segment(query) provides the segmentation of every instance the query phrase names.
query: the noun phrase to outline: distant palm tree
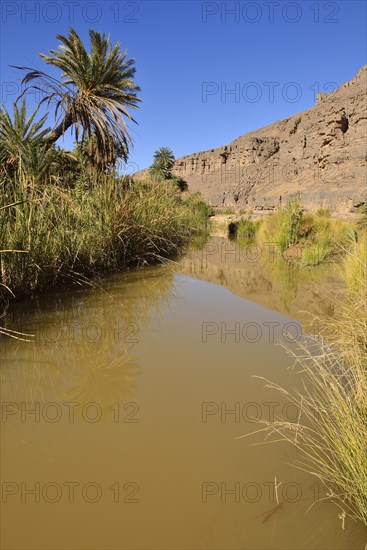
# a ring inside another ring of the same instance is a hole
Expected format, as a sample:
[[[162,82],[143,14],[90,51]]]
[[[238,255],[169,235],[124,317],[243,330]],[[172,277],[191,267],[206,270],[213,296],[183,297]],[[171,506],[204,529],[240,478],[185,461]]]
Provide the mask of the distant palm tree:
[[[97,160],[103,163],[115,163],[118,156],[127,158],[132,139],[126,127],[126,119],[135,122],[127,108],[138,109],[138,104],[141,100],[136,96],[140,89],[134,81],[135,69],[133,59],[126,60],[127,51],[122,53],[120,44],[111,45],[110,38],[93,30],[89,30],[90,46],[90,53],[88,53],[81,39],[74,29],[70,29],[68,36],[56,35],[61,44],[58,50],[51,50],[50,55],[40,54],[46,63],[62,70],[60,81],[43,72],[27,67],[16,67],[27,72],[22,82],[27,85],[23,93],[30,89],[41,90],[46,94],[42,101],[55,106],[55,129],[46,137],[48,144],[53,144],[70,128],[75,131],[76,142],[80,138],[88,140],[94,136],[97,147]]]
[[[154,160],[152,165],[150,168],[150,172],[153,178],[162,180],[172,178],[172,170],[175,160],[174,153],[170,148],[164,147],[160,147],[154,154]]]

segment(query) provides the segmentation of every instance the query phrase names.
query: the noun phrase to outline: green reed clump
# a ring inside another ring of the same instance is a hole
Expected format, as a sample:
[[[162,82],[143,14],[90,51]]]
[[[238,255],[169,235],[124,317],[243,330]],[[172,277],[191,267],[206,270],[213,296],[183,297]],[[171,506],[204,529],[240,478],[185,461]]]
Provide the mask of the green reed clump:
[[[213,208],[205,201],[203,199],[202,195],[198,192],[185,196],[185,200],[186,204],[190,209],[192,213],[192,219],[195,223],[200,225],[202,228],[203,224],[208,231],[209,227],[209,219],[213,214]]]
[[[122,269],[132,265],[141,265],[171,257],[178,253],[194,233],[199,232],[206,222],[205,207],[200,205],[200,199],[185,201],[177,187],[170,184],[126,183],[111,175],[104,175],[99,181],[67,188],[49,182],[41,186],[23,176],[12,182],[13,205],[4,204],[5,199],[0,199],[0,282],[4,293],[5,286],[12,290],[17,296],[50,286],[61,280],[77,279],[104,271]]]
[[[274,213],[263,220],[256,237],[260,243],[273,243],[285,257],[295,259],[305,266],[314,266],[337,258],[344,254],[358,237],[358,228],[345,221],[331,219],[328,213],[321,209],[315,214],[304,214],[301,203],[297,200],[292,200],[283,208],[277,209]],[[293,249],[297,247],[297,254],[289,255],[289,250]]]
[[[235,226],[234,229],[235,234],[238,240],[241,241],[253,240],[255,237],[260,225],[260,222],[252,220],[251,218],[246,218],[248,219],[243,219],[238,222],[234,222],[233,225]]]
[[[259,231],[259,236],[262,241],[275,243],[282,254],[289,246],[298,242],[299,238],[299,233],[303,216],[302,205],[298,199],[293,199],[288,202],[284,208],[280,208],[275,212],[264,220],[263,220],[261,233]]]
[[[344,254],[358,238],[356,229],[350,223],[340,220],[332,220],[327,217],[308,215],[304,217],[304,221],[307,226],[306,238],[299,240],[303,244],[301,263],[306,266],[313,265],[317,265],[326,261],[332,260]]]

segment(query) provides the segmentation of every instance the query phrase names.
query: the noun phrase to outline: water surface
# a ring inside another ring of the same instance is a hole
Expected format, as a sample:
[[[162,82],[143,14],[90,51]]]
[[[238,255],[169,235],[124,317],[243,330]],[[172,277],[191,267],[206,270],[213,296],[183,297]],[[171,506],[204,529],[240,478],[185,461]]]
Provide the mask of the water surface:
[[[143,269],[106,278],[99,288],[65,290],[14,305],[6,320],[6,327],[36,335],[32,342],[1,340],[2,455],[1,468],[2,489],[1,544],[6,549],[159,549],[355,549],[364,547],[366,536],[364,528],[347,520],[344,531],[335,505],[317,501],[324,489],[309,475],[294,466],[299,464],[295,449],[284,443],[270,443],[260,434],[238,439],[259,429],[256,420],[270,420],[273,414],[296,423],[298,411],[288,407],[281,393],[266,387],[265,378],[287,388],[298,387],[301,378],[291,370],[292,360],[278,342],[289,343],[289,334],[300,338],[309,319],[304,310],[319,315],[333,315],[333,298],[342,288],[335,265],[307,274],[267,261],[255,261],[241,253],[223,255],[223,249],[232,251],[234,245],[225,239],[211,239],[202,250],[192,251],[177,264]],[[280,483],[275,495],[274,482]]]

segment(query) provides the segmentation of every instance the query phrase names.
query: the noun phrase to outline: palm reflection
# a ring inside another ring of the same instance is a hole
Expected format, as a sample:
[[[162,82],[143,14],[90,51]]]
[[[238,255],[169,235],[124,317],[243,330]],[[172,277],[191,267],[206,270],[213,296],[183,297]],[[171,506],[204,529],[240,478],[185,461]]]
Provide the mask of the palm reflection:
[[[139,344],[144,332],[150,328],[152,318],[160,314],[161,310],[168,305],[174,296],[173,271],[169,266],[161,266],[111,278],[101,287],[87,291],[55,295],[46,303],[40,300],[34,311],[16,310],[6,320],[12,327],[20,330],[27,326],[27,331],[36,335],[32,343],[4,339],[0,342],[2,350],[0,363],[3,401],[25,402],[68,401],[83,403],[96,402],[103,408],[116,401],[131,399],[135,393],[141,368],[139,361]]]

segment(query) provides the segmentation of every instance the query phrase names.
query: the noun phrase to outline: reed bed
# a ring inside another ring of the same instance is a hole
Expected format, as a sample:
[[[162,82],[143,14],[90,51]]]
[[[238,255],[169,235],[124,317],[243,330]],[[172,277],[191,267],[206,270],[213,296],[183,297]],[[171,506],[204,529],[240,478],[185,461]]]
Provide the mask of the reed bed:
[[[205,205],[197,195],[184,200],[181,193],[173,184],[135,182],[106,175],[95,184],[64,187],[50,182],[40,184],[26,177],[20,177],[12,181],[11,202],[6,188],[0,200],[0,291],[3,298],[11,293],[17,297],[47,288],[60,282],[73,280],[81,281],[107,271],[118,270],[165,260],[178,254],[189,240],[205,226],[207,219]],[[10,185],[5,180],[4,187]]]

